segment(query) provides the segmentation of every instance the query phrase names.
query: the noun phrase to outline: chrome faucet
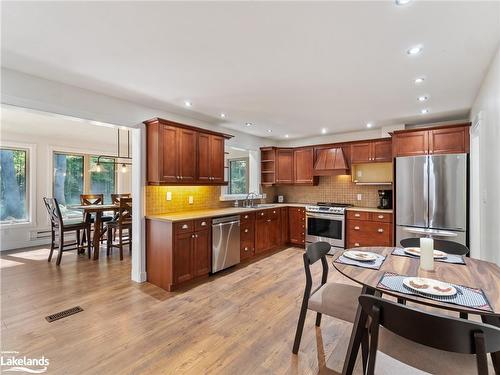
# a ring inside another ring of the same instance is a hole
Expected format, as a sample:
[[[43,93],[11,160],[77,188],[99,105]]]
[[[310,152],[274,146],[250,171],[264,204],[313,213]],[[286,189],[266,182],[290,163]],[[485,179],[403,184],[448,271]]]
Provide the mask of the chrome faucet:
[[[246,207],[248,207],[255,208],[255,204],[254,201],[258,195],[253,192],[249,192],[246,197],[245,203]],[[250,198],[251,197],[253,198]]]

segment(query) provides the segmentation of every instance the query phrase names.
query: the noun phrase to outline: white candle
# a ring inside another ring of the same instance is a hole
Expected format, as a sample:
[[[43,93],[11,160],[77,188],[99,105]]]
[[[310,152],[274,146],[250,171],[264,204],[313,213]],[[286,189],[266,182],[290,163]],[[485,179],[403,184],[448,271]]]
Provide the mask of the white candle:
[[[432,238],[421,238],[420,241],[420,268],[427,271],[430,271],[434,269],[434,253],[433,255],[434,248],[434,243]]]

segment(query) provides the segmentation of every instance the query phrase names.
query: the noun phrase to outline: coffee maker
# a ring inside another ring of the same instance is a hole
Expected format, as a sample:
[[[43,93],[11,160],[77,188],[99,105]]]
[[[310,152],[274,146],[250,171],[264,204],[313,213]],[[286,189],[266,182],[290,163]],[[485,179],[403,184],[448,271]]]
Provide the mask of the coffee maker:
[[[379,203],[378,208],[381,209],[392,209],[392,190],[378,190],[379,199]]]

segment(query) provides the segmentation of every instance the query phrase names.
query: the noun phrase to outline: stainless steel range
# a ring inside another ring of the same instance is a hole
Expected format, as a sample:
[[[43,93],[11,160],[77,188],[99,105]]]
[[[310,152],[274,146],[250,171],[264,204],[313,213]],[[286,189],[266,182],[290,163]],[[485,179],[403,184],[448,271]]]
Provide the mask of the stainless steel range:
[[[345,209],[353,205],[342,203],[334,203],[318,202],[317,205],[310,205],[306,206],[306,243],[311,243],[319,241],[324,241],[330,243],[333,249],[329,252],[332,254],[337,250],[345,248]]]

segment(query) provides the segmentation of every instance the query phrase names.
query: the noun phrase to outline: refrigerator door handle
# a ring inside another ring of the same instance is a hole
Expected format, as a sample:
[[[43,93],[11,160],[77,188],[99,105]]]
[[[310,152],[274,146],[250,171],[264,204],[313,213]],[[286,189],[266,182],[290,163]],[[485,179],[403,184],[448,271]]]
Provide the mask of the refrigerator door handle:
[[[410,233],[425,235],[429,235],[430,236],[434,235],[442,237],[457,237],[457,233],[441,230],[436,230],[420,228],[405,228],[404,230]]]

